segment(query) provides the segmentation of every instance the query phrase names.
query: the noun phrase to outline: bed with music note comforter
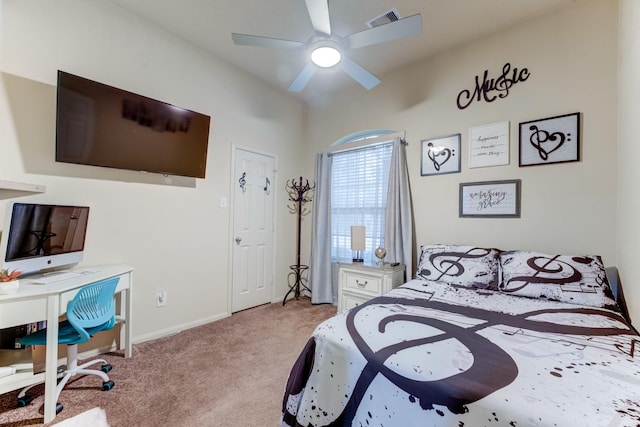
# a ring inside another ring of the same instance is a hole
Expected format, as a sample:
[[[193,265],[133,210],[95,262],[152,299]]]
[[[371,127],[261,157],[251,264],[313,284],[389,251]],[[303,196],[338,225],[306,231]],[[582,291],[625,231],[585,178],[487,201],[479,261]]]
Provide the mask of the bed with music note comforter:
[[[460,278],[465,265],[452,266],[465,255],[487,251],[479,248],[440,249],[425,271],[424,247],[416,278],[386,294],[329,319],[318,326],[291,370],[283,399],[281,426],[319,427],[324,426],[466,426],[640,426],[640,365],[636,348],[640,338],[606,295],[592,296],[606,287],[604,272],[590,276],[590,271],[600,271],[599,257],[559,257],[528,253],[496,252],[500,268],[492,273],[501,275],[497,281],[490,279],[474,286],[451,282]],[[451,280],[441,276],[434,280],[425,279],[423,274],[434,274],[434,268],[449,275]],[[466,265],[466,272],[477,278],[481,267]],[[517,292],[540,285],[541,294]],[[575,295],[586,294],[586,301]]]

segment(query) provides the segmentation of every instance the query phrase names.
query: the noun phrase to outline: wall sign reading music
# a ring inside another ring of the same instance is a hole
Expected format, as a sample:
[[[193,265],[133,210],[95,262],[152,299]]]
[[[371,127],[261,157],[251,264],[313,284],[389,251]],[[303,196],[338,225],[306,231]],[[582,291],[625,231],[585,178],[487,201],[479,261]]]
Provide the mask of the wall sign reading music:
[[[506,63],[502,69],[502,73],[495,78],[488,78],[488,70],[483,71],[482,80],[480,80],[480,75],[475,75],[475,86],[474,90],[464,89],[458,95],[456,100],[458,109],[465,109],[474,101],[481,101],[492,102],[499,98],[504,98],[509,95],[511,87],[518,83],[526,81],[531,75],[527,68],[518,69],[517,67],[512,68],[510,63]]]

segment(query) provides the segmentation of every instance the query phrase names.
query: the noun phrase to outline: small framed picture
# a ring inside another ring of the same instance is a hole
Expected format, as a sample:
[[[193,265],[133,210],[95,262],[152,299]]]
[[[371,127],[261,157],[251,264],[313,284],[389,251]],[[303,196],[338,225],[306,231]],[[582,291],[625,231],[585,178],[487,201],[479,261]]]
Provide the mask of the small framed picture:
[[[469,129],[469,168],[496,166],[509,164],[509,152],[510,140],[509,121],[505,121],[473,127]]]
[[[460,172],[461,168],[460,153],[461,133],[421,141],[421,176],[453,173]]]
[[[490,181],[467,183],[460,183],[459,194],[459,217],[465,217],[508,218],[520,218],[520,194],[521,180],[502,180],[500,181]]]
[[[519,166],[526,166],[569,162],[580,161],[580,112],[565,115],[525,122],[519,124]]]

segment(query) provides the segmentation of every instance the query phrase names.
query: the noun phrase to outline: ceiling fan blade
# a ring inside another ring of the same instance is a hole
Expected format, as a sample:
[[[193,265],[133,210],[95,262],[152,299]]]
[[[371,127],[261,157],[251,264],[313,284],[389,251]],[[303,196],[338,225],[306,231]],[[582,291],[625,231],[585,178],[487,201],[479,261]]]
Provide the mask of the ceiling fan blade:
[[[344,71],[355,80],[364,87],[368,90],[378,85],[382,81],[354,61],[344,55],[342,58],[342,66]]]
[[[288,89],[289,91],[294,92],[298,92],[302,91],[313,75],[316,71],[316,67],[313,63],[308,63],[305,67],[291,84]]]
[[[240,45],[285,49],[295,49],[304,46],[306,43],[294,41],[274,38],[272,38],[242,34],[232,33],[232,38],[235,44]]]
[[[349,49],[353,49],[368,46],[417,35],[422,32],[422,23],[420,14],[416,14],[384,25],[367,29],[350,35],[345,38],[345,44]]]
[[[307,8],[313,27],[316,32],[322,33],[327,35],[331,35],[331,29],[328,5],[328,0],[305,0]]]

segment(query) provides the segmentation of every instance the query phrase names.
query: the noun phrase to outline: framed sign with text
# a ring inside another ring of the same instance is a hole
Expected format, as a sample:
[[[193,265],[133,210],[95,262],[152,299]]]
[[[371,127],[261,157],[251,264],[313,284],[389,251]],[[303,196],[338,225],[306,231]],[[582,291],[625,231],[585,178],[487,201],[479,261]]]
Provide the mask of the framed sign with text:
[[[510,142],[509,121],[505,121],[473,127],[469,129],[469,168],[473,168],[504,165],[509,165],[509,148]]]
[[[521,180],[502,180],[500,181],[490,181],[467,183],[460,183],[459,192],[459,217],[465,217],[508,218],[520,218],[520,194]]]

